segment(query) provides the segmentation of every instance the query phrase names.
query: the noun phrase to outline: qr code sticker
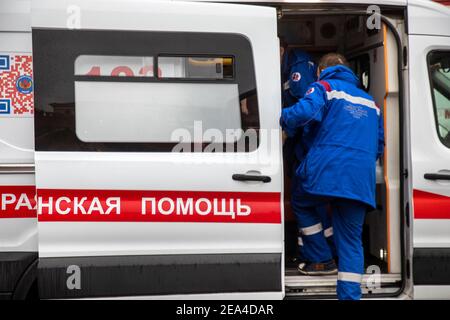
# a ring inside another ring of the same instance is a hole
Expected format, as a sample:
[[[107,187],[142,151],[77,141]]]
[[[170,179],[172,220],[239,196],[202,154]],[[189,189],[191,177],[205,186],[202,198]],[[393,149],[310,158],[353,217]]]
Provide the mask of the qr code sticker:
[[[32,56],[28,54],[0,54],[0,116],[32,116],[34,113],[33,97],[32,62]]]

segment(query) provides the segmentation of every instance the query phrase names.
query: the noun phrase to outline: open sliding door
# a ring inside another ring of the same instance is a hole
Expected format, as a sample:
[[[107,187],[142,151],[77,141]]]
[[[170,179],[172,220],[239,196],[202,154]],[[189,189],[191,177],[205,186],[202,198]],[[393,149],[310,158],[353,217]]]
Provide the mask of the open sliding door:
[[[231,4],[143,1],[90,1],[35,1],[32,14],[35,99],[36,186],[38,197],[39,259],[39,290],[41,298],[99,297],[182,294],[227,293],[263,293],[273,298],[282,297],[282,249],[283,237],[281,199],[282,184],[280,135],[278,129],[280,102],[279,57],[275,9]]]

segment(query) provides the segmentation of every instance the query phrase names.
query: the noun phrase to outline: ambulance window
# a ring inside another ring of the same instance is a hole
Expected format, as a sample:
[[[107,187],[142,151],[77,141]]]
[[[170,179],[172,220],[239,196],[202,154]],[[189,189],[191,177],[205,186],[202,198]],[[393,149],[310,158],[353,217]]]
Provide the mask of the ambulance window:
[[[180,78],[203,79],[233,79],[233,57],[204,57],[200,56],[196,57],[182,57],[158,57],[158,67],[160,71],[159,77],[164,78]]]
[[[252,46],[248,38],[242,35],[221,33],[99,30],[63,30],[35,29],[33,35],[33,47],[35,115],[35,147],[38,151],[148,152],[250,152],[258,149],[260,123],[258,101]]]
[[[154,66],[153,57],[114,56],[86,55],[79,55],[75,61],[75,76],[86,76],[133,77],[153,77],[154,73],[153,68]]]
[[[235,143],[240,137],[241,121],[238,84],[147,82],[125,82],[75,81],[75,120],[77,137],[83,142],[142,143],[213,143]],[[227,131],[237,132],[239,134],[227,136]]]
[[[433,51],[428,54],[428,60],[429,72],[435,116],[438,135],[444,145],[450,148],[450,51]]]

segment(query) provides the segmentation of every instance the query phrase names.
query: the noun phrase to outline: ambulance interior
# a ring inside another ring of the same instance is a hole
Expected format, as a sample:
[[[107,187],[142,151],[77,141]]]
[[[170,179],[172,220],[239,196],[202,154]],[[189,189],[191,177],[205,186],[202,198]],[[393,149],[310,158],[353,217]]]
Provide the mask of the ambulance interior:
[[[382,109],[385,123],[386,148],[384,157],[377,166],[377,208],[367,214],[363,232],[363,241],[366,273],[375,273],[380,275],[375,282],[367,274],[363,279],[362,285],[363,293],[369,295],[395,293],[401,285],[401,249],[400,188],[399,169],[400,165],[399,122],[399,107],[398,48],[392,31],[383,22],[380,29],[369,30],[366,26],[366,17],[353,15],[312,15],[294,11],[284,11],[279,16],[278,33],[288,45],[288,49],[299,48],[311,55],[317,63],[322,54],[330,52],[339,52],[347,58],[351,67],[360,78],[362,86],[371,94]],[[290,178],[285,175],[285,229],[286,275],[285,280],[286,294],[295,297],[332,295],[336,284],[336,276],[303,276],[298,273],[295,262],[291,258],[296,255],[298,230],[290,204]]]

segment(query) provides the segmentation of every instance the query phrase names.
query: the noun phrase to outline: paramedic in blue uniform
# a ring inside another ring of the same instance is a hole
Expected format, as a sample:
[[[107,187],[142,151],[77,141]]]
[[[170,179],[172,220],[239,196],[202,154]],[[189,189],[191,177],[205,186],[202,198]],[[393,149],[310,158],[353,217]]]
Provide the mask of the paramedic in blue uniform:
[[[344,56],[335,53],[331,53],[322,57],[318,65],[319,78],[307,91],[305,97],[292,106],[283,109],[280,122],[287,136],[292,137],[303,127],[315,124],[314,139],[306,156],[296,171],[300,182],[299,193],[309,201],[310,206],[303,207],[303,216],[309,215],[308,224],[303,227],[309,243],[309,257],[314,263],[306,263],[299,267],[300,272],[306,274],[317,274],[333,268],[332,253],[323,235],[320,219],[314,208],[324,201],[331,203],[334,237],[338,259],[338,270],[337,293],[339,299],[361,299],[360,283],[364,272],[364,260],[362,242],[362,231],[366,210],[370,208],[375,208],[376,162],[384,150],[384,135],[381,111],[370,95],[360,88],[360,81],[348,67]]]
[[[287,51],[287,44],[281,36],[280,38],[280,48],[282,79],[282,96],[283,108],[293,105],[303,98],[309,86],[317,80],[317,67],[310,55],[303,51],[295,48]],[[288,137],[284,143],[283,150],[284,157],[287,165],[287,173],[289,177],[294,176],[295,170],[305,157],[314,136],[310,133],[314,131],[314,125],[298,129],[294,137]],[[334,256],[335,252],[331,222],[327,202],[317,206],[316,210],[320,217],[324,230],[324,234]],[[298,179],[293,177],[291,187],[291,204],[300,230],[300,223],[302,211],[297,209],[300,207],[302,199],[294,196],[297,189]],[[298,237],[299,250],[297,258],[301,261],[306,259],[301,252],[308,249],[305,245],[300,231]]]

